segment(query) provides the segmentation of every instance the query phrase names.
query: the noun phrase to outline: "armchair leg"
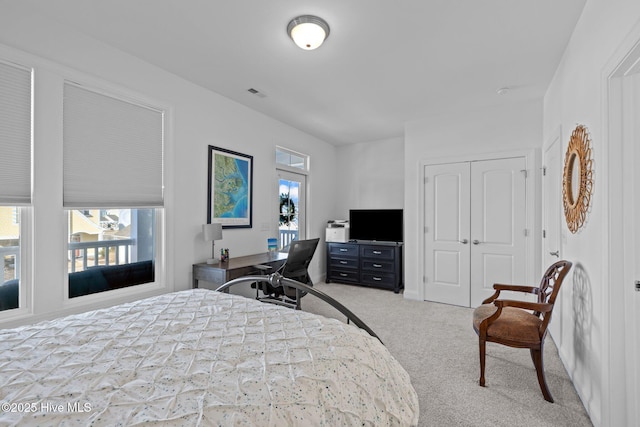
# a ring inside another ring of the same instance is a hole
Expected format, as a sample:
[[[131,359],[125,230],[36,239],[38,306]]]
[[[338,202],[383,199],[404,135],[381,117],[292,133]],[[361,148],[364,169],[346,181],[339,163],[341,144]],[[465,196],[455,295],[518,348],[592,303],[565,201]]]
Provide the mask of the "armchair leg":
[[[545,400],[549,402],[553,403],[554,401],[550,392],[547,385],[545,376],[544,372],[543,357],[543,350],[542,345],[540,349],[530,349],[531,355],[537,374],[539,385]]]
[[[480,367],[480,374],[479,385],[483,387],[485,386],[485,357],[486,345],[486,341],[482,339],[479,339],[479,345]]]

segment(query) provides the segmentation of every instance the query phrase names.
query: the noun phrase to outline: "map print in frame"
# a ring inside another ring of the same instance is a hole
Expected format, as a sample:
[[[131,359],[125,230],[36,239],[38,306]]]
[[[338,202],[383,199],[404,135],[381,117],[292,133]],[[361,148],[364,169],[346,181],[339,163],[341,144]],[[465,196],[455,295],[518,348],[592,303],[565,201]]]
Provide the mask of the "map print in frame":
[[[207,223],[220,222],[223,228],[252,228],[252,182],[253,156],[251,156],[209,145],[208,150],[208,204]]]

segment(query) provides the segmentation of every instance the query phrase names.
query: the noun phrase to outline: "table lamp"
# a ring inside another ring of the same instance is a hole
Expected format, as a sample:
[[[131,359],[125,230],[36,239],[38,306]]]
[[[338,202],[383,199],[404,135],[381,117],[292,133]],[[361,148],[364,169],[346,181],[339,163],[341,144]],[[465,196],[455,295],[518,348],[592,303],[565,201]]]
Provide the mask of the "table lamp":
[[[211,223],[209,224],[203,224],[203,228],[204,240],[212,242],[212,258],[207,259],[206,264],[215,264],[219,263],[219,259],[215,258],[215,241],[222,239],[222,223]]]

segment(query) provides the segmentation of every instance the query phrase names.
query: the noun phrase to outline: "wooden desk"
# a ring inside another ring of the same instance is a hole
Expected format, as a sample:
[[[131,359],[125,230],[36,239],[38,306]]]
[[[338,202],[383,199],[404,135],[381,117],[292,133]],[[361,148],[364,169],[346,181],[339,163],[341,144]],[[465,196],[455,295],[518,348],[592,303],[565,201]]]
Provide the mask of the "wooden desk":
[[[193,264],[193,288],[198,288],[198,281],[201,280],[212,283],[215,289],[228,281],[236,278],[254,274],[259,274],[254,265],[268,265],[272,267],[272,271],[277,270],[287,259],[287,252],[277,252],[272,254],[266,253],[231,258],[227,261],[216,264],[209,264],[203,263]]]

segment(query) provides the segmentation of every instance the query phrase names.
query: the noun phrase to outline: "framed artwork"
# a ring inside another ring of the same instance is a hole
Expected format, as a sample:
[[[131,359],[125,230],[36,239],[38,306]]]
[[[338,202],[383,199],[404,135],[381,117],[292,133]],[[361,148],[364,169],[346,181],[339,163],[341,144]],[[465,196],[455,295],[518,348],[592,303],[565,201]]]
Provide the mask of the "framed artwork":
[[[229,150],[209,145],[208,150],[208,202],[207,223],[220,222],[223,228],[252,228],[252,200],[253,156],[243,154]]]

